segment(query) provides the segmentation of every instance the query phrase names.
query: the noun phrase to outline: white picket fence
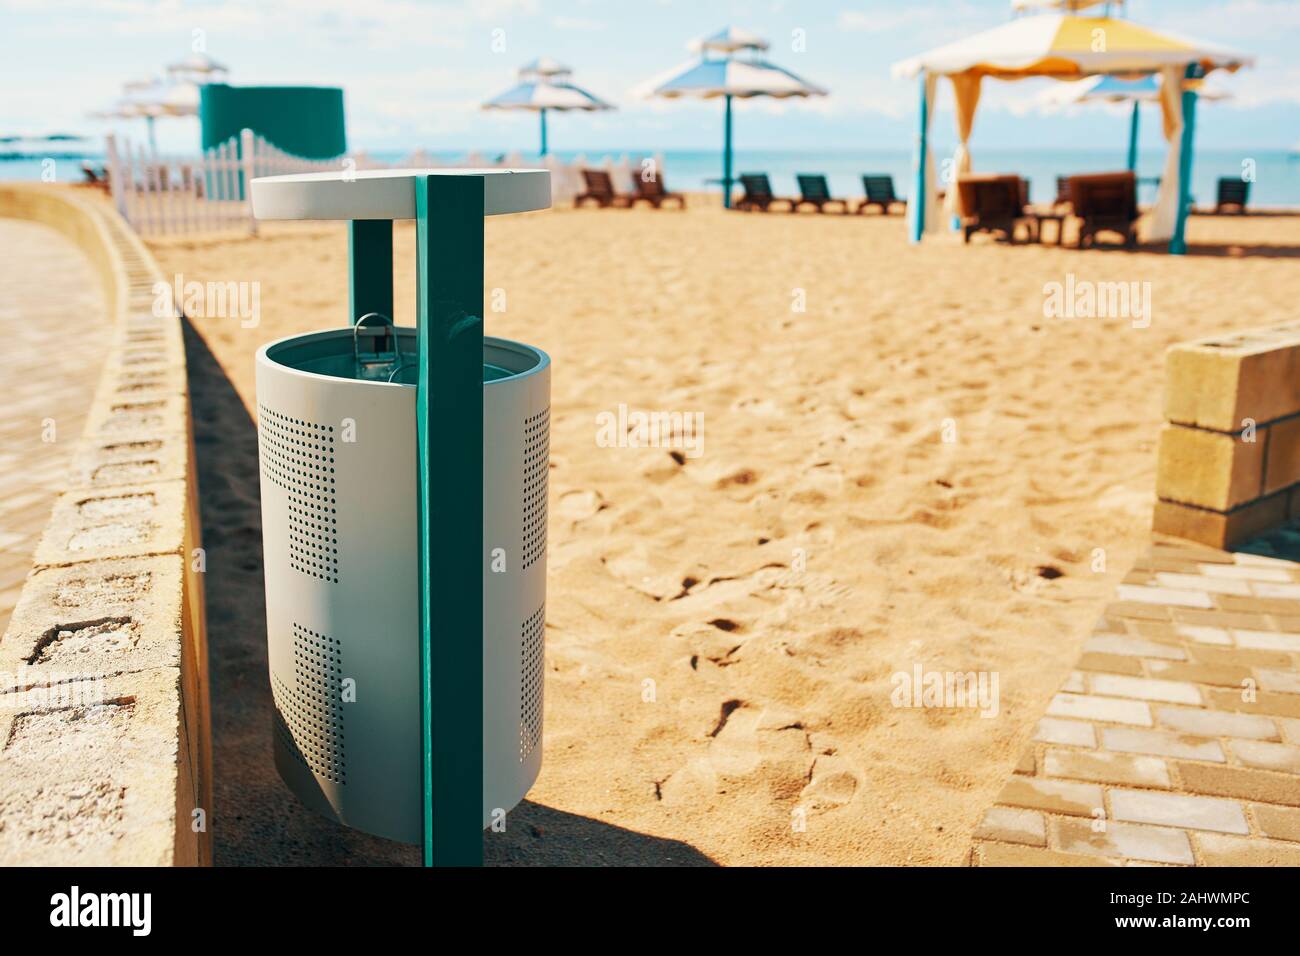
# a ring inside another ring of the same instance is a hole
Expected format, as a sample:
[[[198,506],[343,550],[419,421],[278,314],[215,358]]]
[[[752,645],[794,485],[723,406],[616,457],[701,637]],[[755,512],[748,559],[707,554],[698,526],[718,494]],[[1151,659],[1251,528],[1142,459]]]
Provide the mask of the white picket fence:
[[[111,194],[118,210],[140,234],[164,235],[229,230],[258,231],[244,184],[254,177],[318,171],[389,168],[517,168],[527,164],[517,152],[492,161],[475,152],[450,163],[419,150],[392,164],[380,161],[363,152],[326,160],[311,160],[289,154],[247,128],[240,135],[195,156],[160,155],[109,135],[106,142],[107,172]],[[583,168],[600,168],[609,172],[618,191],[631,192],[644,160],[634,161],[625,155],[616,160],[610,156],[594,162],[581,155],[569,164],[549,155],[541,164],[551,172],[552,205],[568,204],[584,189]],[[663,174],[663,159],[660,154],[652,159],[657,175]]]

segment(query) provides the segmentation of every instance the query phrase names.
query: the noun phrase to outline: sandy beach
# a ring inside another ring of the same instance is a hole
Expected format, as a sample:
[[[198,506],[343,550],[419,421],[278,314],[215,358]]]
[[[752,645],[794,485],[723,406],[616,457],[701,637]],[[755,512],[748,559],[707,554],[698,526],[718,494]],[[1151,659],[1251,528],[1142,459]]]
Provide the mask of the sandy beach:
[[[1192,218],[1187,256],[940,240],[909,248],[901,218],[727,213],[700,196],[687,212],[564,210],[488,220],[486,253],[488,333],[538,344],[553,358],[544,769],[496,858],[518,863],[647,862],[742,864],[962,864],[975,826],[1073,662],[1107,595],[1149,538],[1165,348],[1179,340],[1286,319],[1300,296],[1300,217]],[[346,322],[347,245],[343,224],[270,224],[261,235],[150,240],[163,272],[197,280],[259,282],[261,323],[244,329],[236,318],[195,318],[192,323],[249,412],[255,409],[253,354],[266,340]],[[203,487],[208,544],[240,559],[209,592],[209,627],[254,648],[266,639],[240,610],[263,600],[255,499]],[[998,712],[893,707],[891,675],[916,668],[998,674]],[[704,414],[703,454],[692,458],[668,448],[607,448],[597,442],[599,414],[627,409]],[[1046,317],[1047,282],[1150,282],[1150,320]],[[397,322],[414,324],[413,228],[396,228]],[[247,450],[252,420],[229,418],[230,446]],[[582,820],[582,841],[547,839],[568,820]],[[249,675],[246,693],[268,695],[264,671]],[[304,815],[283,786],[267,798]],[[220,440],[199,455],[222,455]]]

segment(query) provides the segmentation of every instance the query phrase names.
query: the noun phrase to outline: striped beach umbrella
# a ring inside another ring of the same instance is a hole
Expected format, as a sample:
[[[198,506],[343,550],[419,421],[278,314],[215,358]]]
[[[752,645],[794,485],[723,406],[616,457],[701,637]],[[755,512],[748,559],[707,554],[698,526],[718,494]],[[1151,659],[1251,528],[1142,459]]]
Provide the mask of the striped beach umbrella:
[[[598,111],[615,109],[613,105],[570,82],[571,69],[547,57],[541,57],[519,69],[517,86],[482,104],[484,109],[525,110],[537,112],[540,118],[540,154],[545,156],[548,152],[546,115],[548,111]]]
[[[1142,103],[1159,102],[1161,94],[1161,79],[1156,73],[1133,79],[1111,75],[1093,75],[1080,80],[1055,84],[1043,92],[1038,103],[1048,111],[1078,105],[1097,102],[1116,104],[1131,103],[1127,169],[1136,170],[1139,123],[1139,108]],[[1189,80],[1185,85],[1196,89],[1199,99],[1218,100],[1227,98],[1230,94]]]
[[[196,52],[177,62],[167,65],[166,70],[169,78],[174,81],[191,83],[199,85],[225,82],[229,74],[229,68],[203,53]]]
[[[165,83],[155,80],[150,81],[138,80],[126,83],[123,87],[124,94],[112,107],[90,113],[92,117],[100,119],[145,119],[151,152],[157,153],[155,122],[158,118],[198,116],[199,88],[191,83]]]
[[[767,49],[768,42],[747,30],[731,27],[687,45],[701,55],[637,87],[636,94],[673,99],[686,97],[708,99],[721,97],[725,99],[724,127],[723,188],[724,206],[730,208],[732,183],[732,101],[734,97],[749,98],[763,96],[783,98],[827,95],[828,91],[801,78],[792,72],[760,58],[758,54]]]

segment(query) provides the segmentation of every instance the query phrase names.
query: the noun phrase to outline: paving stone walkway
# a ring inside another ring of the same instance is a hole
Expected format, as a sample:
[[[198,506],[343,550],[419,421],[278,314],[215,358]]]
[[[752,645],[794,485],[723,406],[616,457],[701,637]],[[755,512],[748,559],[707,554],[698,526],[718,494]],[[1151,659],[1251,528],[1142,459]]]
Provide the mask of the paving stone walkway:
[[[1251,542],[1246,553],[1229,553],[1171,539],[1157,541],[1119,586],[1064,686],[1051,700],[1011,778],[976,828],[970,863],[983,866],[1170,865],[1300,865],[1300,563],[1300,532],[1281,530]]]
[[[112,330],[98,276],[78,248],[52,228],[27,221],[0,219],[0,320],[0,398],[4,408],[0,418],[0,635],[7,625],[57,494],[67,485],[68,472],[110,342]]]

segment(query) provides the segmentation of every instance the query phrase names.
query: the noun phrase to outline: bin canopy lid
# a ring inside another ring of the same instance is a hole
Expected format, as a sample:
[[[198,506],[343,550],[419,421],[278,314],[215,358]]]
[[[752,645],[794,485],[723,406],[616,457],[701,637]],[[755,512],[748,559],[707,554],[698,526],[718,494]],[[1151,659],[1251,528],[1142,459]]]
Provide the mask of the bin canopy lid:
[[[546,169],[439,168],[435,169],[392,169],[311,173],[255,178],[252,182],[252,204],[255,218],[271,220],[392,220],[416,218],[415,180],[422,176],[476,176],[484,179],[484,215],[508,214],[545,209],[551,206],[550,175]]]

